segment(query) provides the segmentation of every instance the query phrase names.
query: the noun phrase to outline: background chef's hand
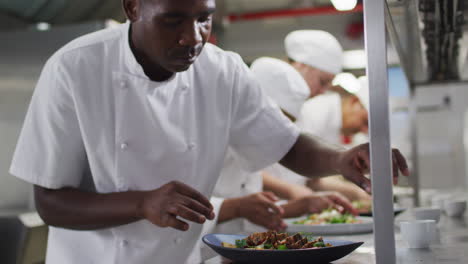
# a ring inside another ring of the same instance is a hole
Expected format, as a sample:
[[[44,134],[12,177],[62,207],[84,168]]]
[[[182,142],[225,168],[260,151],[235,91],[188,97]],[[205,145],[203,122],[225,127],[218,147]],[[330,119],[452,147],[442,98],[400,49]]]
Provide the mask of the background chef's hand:
[[[208,199],[199,192],[187,185],[177,181],[172,181],[155,190],[146,192],[139,206],[140,215],[154,224],[161,227],[171,227],[183,231],[188,230],[189,226],[190,225],[186,222],[179,219],[183,219],[202,224],[208,219],[212,220],[214,217],[213,207],[210,203]]]
[[[371,193],[371,183],[369,179],[365,177],[365,174],[369,172],[370,168],[370,156],[369,143],[363,144],[346,151],[342,152],[339,159],[339,166],[338,170],[344,177],[353,182],[369,193]],[[407,164],[405,159],[398,149],[392,149],[393,180],[393,183],[396,184],[398,180],[398,171],[401,171],[404,176],[409,176],[409,172]]]
[[[282,230],[286,228],[286,224],[282,221],[282,216],[284,212],[283,210],[284,209],[274,203],[278,201],[278,198],[271,192],[261,192],[239,198],[238,199],[239,204],[238,205],[239,210],[238,215],[247,219],[251,222],[255,224],[259,225],[271,230]]]
[[[319,192],[294,200],[290,200],[287,204],[282,205],[285,212],[284,214],[284,218],[299,217],[306,214],[315,213],[319,213],[328,208],[333,208],[337,209],[340,213],[348,212],[354,215],[358,215],[358,212],[352,205],[348,199],[344,196],[336,192]]]

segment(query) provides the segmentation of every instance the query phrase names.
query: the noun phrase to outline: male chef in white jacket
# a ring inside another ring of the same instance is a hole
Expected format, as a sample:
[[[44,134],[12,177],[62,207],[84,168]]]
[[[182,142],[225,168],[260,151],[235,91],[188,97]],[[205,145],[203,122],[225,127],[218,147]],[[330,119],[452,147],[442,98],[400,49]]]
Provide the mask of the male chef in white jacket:
[[[123,6],[130,23],[84,36],[64,46],[48,60],[38,81],[10,168],[12,174],[33,184],[37,211],[50,227],[46,262],[50,264],[115,263],[184,263],[200,233],[201,223],[214,218],[211,205],[206,197],[210,195],[220,171],[226,148],[230,145],[248,161],[252,169],[259,169],[277,161],[301,174],[317,178],[338,172],[370,192],[370,181],[362,175],[369,167],[369,146],[362,145],[350,150],[332,148],[311,137],[304,135],[273,106],[268,102],[239,56],[205,44],[210,34],[215,0],[123,0]],[[404,158],[394,150],[394,172],[408,173]]]

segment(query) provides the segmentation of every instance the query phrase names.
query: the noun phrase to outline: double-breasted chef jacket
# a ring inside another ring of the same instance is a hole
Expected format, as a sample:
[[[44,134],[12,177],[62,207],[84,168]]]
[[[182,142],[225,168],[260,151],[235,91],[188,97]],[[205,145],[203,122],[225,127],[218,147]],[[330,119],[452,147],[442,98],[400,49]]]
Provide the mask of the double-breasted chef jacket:
[[[151,81],[136,60],[129,46],[129,23],[103,30],[76,39],[59,50],[46,63],[36,86],[12,162],[10,170],[12,174],[33,184],[52,189],[71,187],[101,193],[107,193],[155,189],[173,180],[184,182],[209,197],[218,178],[228,145],[237,152],[253,172],[280,160],[296,141],[299,134],[298,129],[282,115],[278,108],[268,102],[249,70],[238,55],[207,44],[197,60],[187,71],[174,74],[169,80],[162,82]],[[77,231],[54,227],[50,228],[46,260],[48,264],[121,263],[184,263],[200,234],[202,225],[192,223],[188,232],[155,226],[145,219],[126,225],[92,231]]]

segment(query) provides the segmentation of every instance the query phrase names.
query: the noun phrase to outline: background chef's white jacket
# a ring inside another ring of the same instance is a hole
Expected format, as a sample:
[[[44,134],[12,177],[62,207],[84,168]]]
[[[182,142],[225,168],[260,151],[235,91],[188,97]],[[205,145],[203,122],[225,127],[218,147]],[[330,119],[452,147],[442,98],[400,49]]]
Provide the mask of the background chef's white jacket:
[[[297,126],[303,131],[317,136],[333,144],[341,144],[342,113],[341,99],[340,95],[334,92],[330,92],[312,98],[306,101],[303,105],[299,115],[296,121]]]
[[[176,74],[166,82],[154,82],[148,79],[130,50],[128,39],[129,23],[116,28],[103,30],[74,40],[61,49],[48,60],[38,81],[10,169],[12,174],[34,184],[53,189],[71,187],[105,193],[155,189],[170,181],[179,180],[210,196],[222,167],[226,150],[229,145],[244,157],[250,170],[257,170],[277,161],[288,151],[295,142],[299,133],[296,127],[282,116],[277,108],[268,103],[249,71],[239,56],[207,44],[199,58],[187,71]],[[93,231],[76,231],[50,227],[47,257],[47,264],[120,263],[183,263],[192,249],[201,232],[201,225],[193,224],[188,232],[154,226],[144,219],[127,225]]]
[[[334,144],[340,144],[341,138],[342,116],[341,98],[338,93],[329,92],[312,98],[306,101],[303,105],[295,124],[304,132],[312,134],[317,136],[324,140]],[[292,171],[277,163],[264,170],[267,172],[283,180],[296,184],[304,185],[308,179]]]

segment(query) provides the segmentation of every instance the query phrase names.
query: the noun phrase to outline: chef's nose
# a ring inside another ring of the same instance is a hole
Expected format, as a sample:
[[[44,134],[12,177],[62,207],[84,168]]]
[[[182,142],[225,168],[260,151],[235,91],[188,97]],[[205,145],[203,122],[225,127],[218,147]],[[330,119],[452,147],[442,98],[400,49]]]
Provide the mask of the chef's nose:
[[[183,30],[180,38],[179,43],[181,46],[185,46],[194,47],[201,43],[202,43],[203,38],[202,37],[201,30],[202,30],[199,24],[196,20],[195,20],[190,23],[186,23]]]

